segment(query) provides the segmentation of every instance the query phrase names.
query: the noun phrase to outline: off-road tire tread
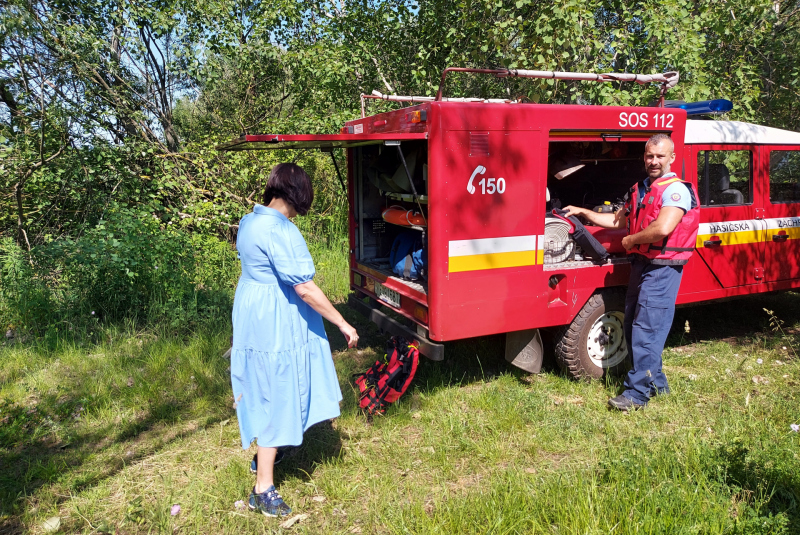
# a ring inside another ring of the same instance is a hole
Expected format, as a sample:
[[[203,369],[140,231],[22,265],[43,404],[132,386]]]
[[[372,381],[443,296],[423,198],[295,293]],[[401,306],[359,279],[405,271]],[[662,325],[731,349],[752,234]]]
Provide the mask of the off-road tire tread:
[[[581,333],[589,319],[598,308],[604,307],[605,303],[610,301],[616,290],[605,290],[592,295],[571,323],[558,329],[555,334],[555,355],[558,365],[574,379],[583,380],[590,380],[594,378],[584,366],[580,358],[580,345]]]

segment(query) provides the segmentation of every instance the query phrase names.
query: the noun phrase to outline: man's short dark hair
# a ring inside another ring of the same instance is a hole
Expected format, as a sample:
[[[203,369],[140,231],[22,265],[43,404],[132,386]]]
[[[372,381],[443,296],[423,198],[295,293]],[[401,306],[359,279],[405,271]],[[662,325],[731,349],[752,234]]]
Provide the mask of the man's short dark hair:
[[[282,199],[291,205],[299,215],[306,215],[312,204],[314,194],[311,179],[301,167],[293,163],[282,163],[274,166],[270,173],[263,197],[263,205],[268,205],[275,198]]]
[[[646,144],[646,147],[650,145],[657,145],[665,141],[671,144],[674,152],[674,142],[668,134],[661,133],[657,133],[659,134],[655,134],[649,138]]]

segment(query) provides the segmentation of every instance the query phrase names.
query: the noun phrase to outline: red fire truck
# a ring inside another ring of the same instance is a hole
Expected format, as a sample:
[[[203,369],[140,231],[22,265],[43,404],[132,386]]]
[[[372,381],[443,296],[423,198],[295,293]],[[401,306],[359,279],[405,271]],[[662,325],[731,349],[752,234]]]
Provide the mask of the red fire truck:
[[[655,133],[670,134],[678,157],[672,168],[697,185],[701,206],[701,224],[695,252],[684,272],[677,304],[683,304],[800,287],[800,133],[733,121],[688,119],[696,113],[707,114],[725,110],[725,100],[694,104],[664,102],[664,93],[677,82],[677,73],[654,75],[558,73],[537,71],[471,70],[492,75],[662,84],[661,101],[654,107],[531,104],[504,99],[444,98],[441,93],[447,71],[471,69],[446,69],[437,97],[362,96],[362,118],[347,122],[337,135],[245,135],[219,148],[226,150],[297,148],[346,149],[349,203],[351,304],[386,331],[420,341],[422,353],[435,360],[443,359],[444,342],[506,332],[506,359],[527,371],[538,372],[542,357],[540,329],[553,330],[557,362],[573,376],[597,378],[623,368],[628,358],[623,332],[624,297],[630,268],[619,232],[586,227],[608,250],[611,258],[600,263],[573,241],[569,222],[552,215],[551,209],[560,203],[612,211],[632,185],[644,177],[644,143]],[[399,234],[417,232],[427,255],[426,278],[412,281],[392,270],[389,260]],[[365,97],[410,102],[412,106],[370,116],[363,113]]]

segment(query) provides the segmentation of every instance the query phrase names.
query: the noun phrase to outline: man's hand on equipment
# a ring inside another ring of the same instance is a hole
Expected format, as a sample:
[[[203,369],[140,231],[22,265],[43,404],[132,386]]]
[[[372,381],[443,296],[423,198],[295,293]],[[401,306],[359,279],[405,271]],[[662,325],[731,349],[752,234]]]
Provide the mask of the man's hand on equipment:
[[[619,219],[616,213],[600,213],[584,208],[569,205],[564,208],[566,217],[575,216],[580,216],[586,220],[589,224],[606,228],[621,228],[625,226],[626,218]]]
[[[576,207],[577,206],[568,205],[562,209],[566,212],[563,217],[577,216],[581,216],[585,214],[588,210],[584,208]]]

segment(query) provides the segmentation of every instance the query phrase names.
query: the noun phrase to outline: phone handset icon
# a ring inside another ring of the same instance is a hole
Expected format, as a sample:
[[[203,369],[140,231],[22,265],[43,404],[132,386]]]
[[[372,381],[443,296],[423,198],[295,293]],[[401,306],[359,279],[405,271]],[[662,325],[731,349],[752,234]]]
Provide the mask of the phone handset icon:
[[[474,178],[479,174],[483,175],[486,171],[486,169],[483,165],[478,165],[472,173],[472,174],[467,185],[467,189],[470,194],[474,194],[476,188],[473,183]]]

